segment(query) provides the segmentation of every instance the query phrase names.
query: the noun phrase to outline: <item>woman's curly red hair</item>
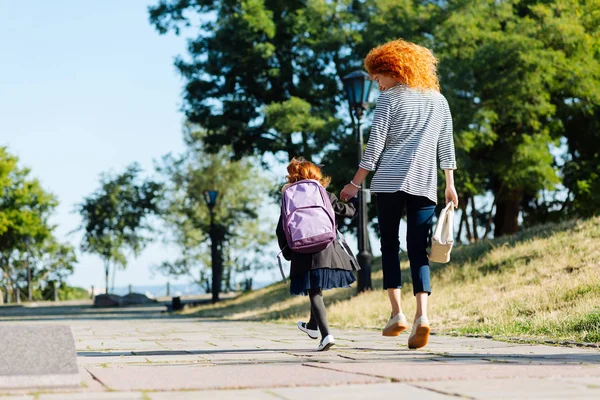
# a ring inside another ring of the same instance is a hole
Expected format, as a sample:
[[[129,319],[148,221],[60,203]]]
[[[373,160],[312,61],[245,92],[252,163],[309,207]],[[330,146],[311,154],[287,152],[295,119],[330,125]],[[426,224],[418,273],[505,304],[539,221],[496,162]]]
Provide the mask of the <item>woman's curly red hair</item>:
[[[286,177],[288,185],[301,180],[310,179],[319,181],[323,187],[327,187],[330,184],[331,178],[323,175],[320,168],[315,164],[301,157],[299,158],[293,158],[287,167],[288,174]]]
[[[401,39],[398,39],[379,46],[371,50],[366,57],[364,63],[366,69],[370,75],[379,74],[390,76],[396,79],[401,83],[417,89],[431,89],[439,91],[439,82],[437,74],[437,68],[438,60],[429,49]]]

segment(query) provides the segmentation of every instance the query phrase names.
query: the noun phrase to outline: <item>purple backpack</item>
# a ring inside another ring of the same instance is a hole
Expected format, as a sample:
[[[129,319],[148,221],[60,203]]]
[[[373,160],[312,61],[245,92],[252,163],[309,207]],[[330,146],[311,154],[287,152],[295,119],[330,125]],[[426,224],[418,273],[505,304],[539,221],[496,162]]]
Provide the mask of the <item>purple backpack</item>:
[[[316,253],[323,250],[336,239],[335,215],[327,193],[321,184],[315,180],[304,180],[293,183],[284,189],[282,200],[282,222],[288,245],[291,250],[301,253]]]

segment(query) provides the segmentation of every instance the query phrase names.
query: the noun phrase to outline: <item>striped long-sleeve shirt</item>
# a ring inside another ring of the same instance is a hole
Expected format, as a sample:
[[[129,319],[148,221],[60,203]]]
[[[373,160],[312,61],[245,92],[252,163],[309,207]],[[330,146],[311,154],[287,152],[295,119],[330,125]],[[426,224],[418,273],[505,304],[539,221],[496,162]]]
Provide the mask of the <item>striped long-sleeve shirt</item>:
[[[360,167],[370,171],[376,171],[371,183],[371,190],[375,193],[390,193],[401,191],[414,195],[426,197],[437,203],[437,159],[442,169],[456,169],[455,152],[453,138],[452,118],[447,101],[443,95],[433,90],[421,91],[400,85],[380,93],[375,109],[371,132]]]

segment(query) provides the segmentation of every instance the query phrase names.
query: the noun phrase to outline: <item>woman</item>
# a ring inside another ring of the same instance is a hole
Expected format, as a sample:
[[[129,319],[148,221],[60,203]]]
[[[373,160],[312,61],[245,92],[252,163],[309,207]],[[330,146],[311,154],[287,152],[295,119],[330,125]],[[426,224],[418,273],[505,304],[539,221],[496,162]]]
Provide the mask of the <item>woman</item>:
[[[451,115],[447,101],[439,91],[439,83],[436,71],[437,59],[428,49],[403,40],[395,40],[371,50],[365,60],[365,66],[372,79],[378,83],[381,92],[375,109],[370,137],[358,170],[352,180],[343,189],[340,196],[343,201],[355,196],[370,171],[376,171],[371,183],[371,190],[376,196],[377,213],[380,229],[384,288],[388,294],[392,310],[391,316],[383,331],[383,336],[397,336],[407,328],[406,319],[401,308],[401,280],[399,256],[399,227],[402,214],[406,207],[407,225],[407,249],[417,307],[411,335],[408,342],[409,348],[421,348],[427,344],[430,330],[427,314],[427,298],[431,294],[429,265],[426,251],[437,198],[437,159],[445,172],[446,182],[445,200],[458,206],[458,197],[454,185],[453,171],[456,167]]]

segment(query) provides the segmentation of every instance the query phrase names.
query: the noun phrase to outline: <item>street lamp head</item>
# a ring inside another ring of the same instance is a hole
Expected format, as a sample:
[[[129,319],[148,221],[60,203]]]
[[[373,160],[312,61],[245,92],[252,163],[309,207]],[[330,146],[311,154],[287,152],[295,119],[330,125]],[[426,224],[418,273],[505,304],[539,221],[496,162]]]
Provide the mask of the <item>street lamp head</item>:
[[[206,203],[210,210],[212,210],[216,204],[217,199],[218,195],[218,191],[214,190],[209,190],[211,191],[206,191],[203,193]]]
[[[363,71],[355,71],[342,78],[350,106],[359,116],[366,108],[368,103],[373,81],[372,81],[367,73]]]

